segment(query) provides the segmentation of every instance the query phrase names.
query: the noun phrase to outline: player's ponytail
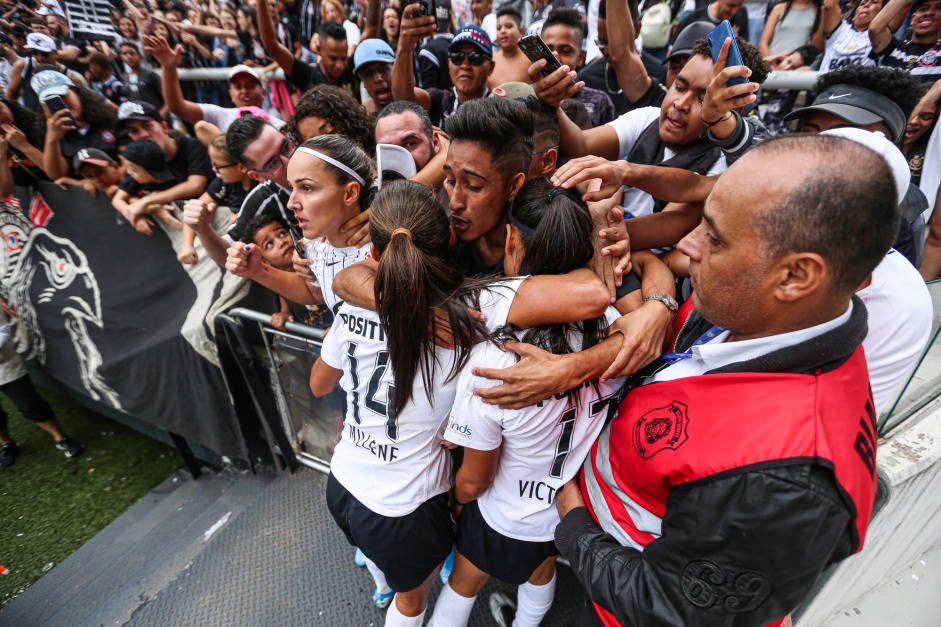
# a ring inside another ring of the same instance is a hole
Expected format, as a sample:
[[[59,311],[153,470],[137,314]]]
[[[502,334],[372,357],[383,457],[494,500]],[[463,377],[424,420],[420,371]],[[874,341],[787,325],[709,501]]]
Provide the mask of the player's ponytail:
[[[394,379],[394,392],[391,401],[393,411],[400,412],[411,398],[414,376],[421,369],[427,398],[433,404],[435,391],[431,389],[437,365],[433,338],[439,329],[434,309],[439,308],[445,312],[451,329],[453,342],[458,354],[451,377],[466,363],[474,333],[475,323],[459,298],[455,297],[464,279],[464,272],[450,262],[451,231],[447,215],[432,192],[426,186],[411,181],[401,180],[384,184],[372,203],[370,219],[370,236],[380,256],[374,285],[377,310],[384,327]]]
[[[587,205],[582,201],[577,191],[553,187],[547,178],[542,177],[527,182],[514,199],[509,212],[509,221],[518,234],[525,253],[519,269],[519,275],[564,274],[586,266],[595,254],[592,239],[593,224]],[[548,325],[527,330],[522,339],[557,354],[572,352],[565,333],[569,325]],[[584,322],[582,326],[584,331],[583,348],[589,347],[597,342],[598,331],[604,318]]]

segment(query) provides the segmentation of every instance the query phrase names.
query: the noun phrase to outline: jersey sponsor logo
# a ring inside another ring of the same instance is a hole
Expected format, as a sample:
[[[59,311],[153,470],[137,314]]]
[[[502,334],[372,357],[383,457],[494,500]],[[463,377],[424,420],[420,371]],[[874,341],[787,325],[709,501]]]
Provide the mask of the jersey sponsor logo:
[[[684,597],[691,603],[702,609],[707,609],[720,602],[726,610],[736,613],[751,611],[762,603],[771,593],[771,581],[765,576],[755,572],[726,572],[716,564],[708,560],[693,560],[686,565],[681,576],[681,585]]]
[[[368,451],[373,455],[385,462],[390,462],[398,459],[399,448],[390,444],[380,444],[377,440],[367,433],[351,424],[347,423],[347,434],[350,441],[353,445]]]
[[[866,414],[858,420],[860,429],[857,433],[854,445],[854,449],[867,468],[870,474],[874,479],[876,476],[876,460],[877,440],[876,436],[877,424],[877,419],[871,398],[866,400],[864,409]]]
[[[642,416],[634,426],[632,438],[634,447],[640,456],[647,459],[666,449],[676,450],[688,439],[687,428],[689,420],[687,413],[687,405],[674,400],[670,405],[649,411]]]
[[[461,437],[465,439],[472,439],[473,435],[472,428],[467,424],[460,424],[452,414],[449,418],[446,436],[454,436]]]

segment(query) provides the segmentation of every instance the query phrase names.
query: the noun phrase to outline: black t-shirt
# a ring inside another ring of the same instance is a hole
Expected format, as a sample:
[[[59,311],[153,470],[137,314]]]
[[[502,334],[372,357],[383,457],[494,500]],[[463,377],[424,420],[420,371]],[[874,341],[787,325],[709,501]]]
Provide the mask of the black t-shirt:
[[[132,195],[138,194],[139,190],[149,192],[163,190],[183,182],[191,175],[198,175],[205,176],[209,181],[213,176],[212,167],[206,148],[196,138],[185,136],[177,138],[177,151],[173,159],[167,161],[167,166],[174,178],[170,181],[161,182],[160,186],[149,190],[127,175],[118,187]]]
[[[450,89],[453,85],[450,77],[448,61],[448,48],[453,38],[452,33],[436,34],[422,45],[416,55],[417,70],[416,75],[416,85],[424,89],[435,88],[445,90]]]
[[[467,277],[482,278],[489,278],[502,276],[504,259],[502,256],[494,265],[486,265],[479,257],[474,246],[473,242],[468,242],[458,239],[451,248],[454,262],[463,269]]]
[[[167,181],[143,184],[138,182],[129,175],[126,175],[124,179],[119,183],[118,188],[128,194],[134,199],[141,198],[151,193],[171,188],[178,182],[176,181]]]
[[[224,183],[221,178],[217,177],[210,182],[205,191],[213,200],[218,206],[226,206],[238,212],[252,188],[246,191],[243,187],[241,182],[229,183]]]
[[[59,143],[60,151],[70,165],[75,154],[82,148],[95,148],[101,150],[113,159],[117,159],[118,154],[117,150],[116,135],[113,124],[105,128],[90,128],[83,132],[79,129],[66,133]]]
[[[659,79],[654,78],[646,93],[635,103],[630,103],[622,93],[618,93],[620,89],[614,68],[609,66],[603,58],[583,68],[578,75],[578,80],[585,82],[586,86],[605,92],[610,96],[617,115],[619,116],[632,110],[649,106],[659,106],[663,101],[666,91]]]
[[[290,77],[291,81],[302,93],[311,87],[320,84],[327,84],[336,86],[344,90],[359,102],[360,98],[360,86],[359,81],[353,73],[354,62],[352,57],[350,57],[344,71],[336,82],[329,82],[318,64],[311,65],[298,58],[294,59]]]
[[[128,73],[125,86],[127,89],[128,99],[142,101],[149,103],[159,110],[163,107],[165,102],[163,97],[161,79],[155,72],[141,68],[138,74]]]
[[[77,60],[87,58],[88,55],[86,47],[92,44],[85,39],[68,36],[56,41],[61,51],[68,47],[76,47],[80,52],[78,59],[74,60],[69,60],[59,57],[59,62],[66,67],[84,76],[89,69],[87,64]]]
[[[259,66],[264,66],[269,64],[272,60],[267,54],[265,47],[258,36],[253,36],[246,31],[237,30],[236,32],[246,56],[246,60],[250,60]]]
[[[702,21],[710,22],[718,26],[722,20],[715,19],[709,14],[708,5],[694,11],[682,21],[674,32],[676,36],[687,26],[695,22]],[[735,13],[730,21],[732,27],[733,33],[747,41],[749,39],[748,16],[746,9],[743,7]]]

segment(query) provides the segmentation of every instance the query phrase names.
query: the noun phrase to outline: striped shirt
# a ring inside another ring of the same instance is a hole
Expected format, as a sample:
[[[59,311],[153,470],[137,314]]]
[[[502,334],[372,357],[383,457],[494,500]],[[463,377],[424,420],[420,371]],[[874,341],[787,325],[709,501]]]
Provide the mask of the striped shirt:
[[[868,28],[858,32],[849,22],[844,20],[830,35],[826,41],[825,53],[820,68],[820,72],[827,72],[850,66],[868,66],[875,65],[875,61],[871,57],[872,48]]]
[[[311,262],[310,267],[317,279],[314,285],[318,286],[321,290],[326,304],[335,315],[343,302],[335,293],[332,288],[336,275],[342,270],[369,257],[370,247],[366,246],[359,248],[354,247],[336,248],[325,241],[318,239],[313,241],[305,241],[307,257]]]
[[[941,78],[941,42],[936,42],[932,44],[922,43],[917,43],[907,40],[900,42],[893,37],[890,43],[881,53],[873,56],[879,65],[885,66],[907,71],[924,82],[933,83]]]

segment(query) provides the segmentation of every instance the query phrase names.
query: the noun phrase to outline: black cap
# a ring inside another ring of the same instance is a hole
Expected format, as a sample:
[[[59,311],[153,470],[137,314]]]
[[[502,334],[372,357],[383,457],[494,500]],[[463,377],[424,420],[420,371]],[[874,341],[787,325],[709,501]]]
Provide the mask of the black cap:
[[[156,108],[148,102],[140,101],[128,101],[120,105],[117,116],[118,118],[117,127],[120,128],[128,121],[132,120],[145,121],[154,120],[160,122],[164,121]]]
[[[794,111],[785,116],[785,121],[806,117],[811,111],[826,111],[856,126],[863,126],[883,122],[890,132],[892,141],[898,143],[907,125],[907,119],[902,110],[895,102],[884,96],[863,87],[842,84],[838,84],[830,87],[819,94],[811,105]]]
[[[89,163],[102,167],[106,167],[113,162],[112,158],[104,152],[98,149],[92,148],[82,148],[77,152],[73,158],[72,164],[73,170],[78,171],[84,163]]]
[[[152,177],[160,182],[166,182],[174,179],[174,175],[169,171],[165,154],[158,144],[150,140],[131,141],[126,147],[121,156],[130,162],[142,168]]]
[[[692,55],[695,42],[701,39],[705,39],[707,35],[715,29],[715,25],[710,22],[699,21],[687,25],[677,36],[668,54],[663,62],[664,64],[676,57],[684,56],[688,57]]]

